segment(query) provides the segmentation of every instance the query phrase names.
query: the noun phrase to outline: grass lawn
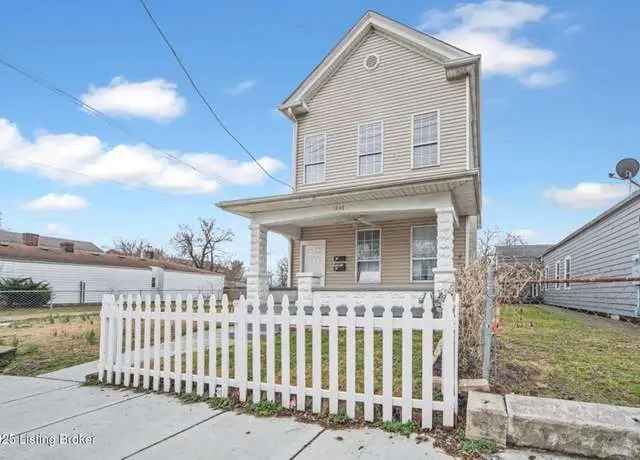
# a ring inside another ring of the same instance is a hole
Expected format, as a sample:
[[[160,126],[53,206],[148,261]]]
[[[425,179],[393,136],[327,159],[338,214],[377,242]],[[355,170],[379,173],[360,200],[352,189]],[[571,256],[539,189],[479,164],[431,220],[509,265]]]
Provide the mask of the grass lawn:
[[[16,375],[32,376],[98,359],[99,351],[99,316],[94,313],[81,314],[76,312],[65,315],[55,312],[54,314],[36,318],[16,320],[9,322],[0,328],[0,345],[12,346],[17,348],[17,353],[15,359],[0,368],[0,373]]]
[[[640,406],[640,326],[587,314],[539,305],[503,306],[500,318],[502,324],[498,339],[498,362],[494,383],[499,392],[577,400],[618,405]]]
[[[0,309],[0,323],[10,321],[31,319],[32,318],[47,318],[51,315],[67,316],[68,315],[99,314],[100,310],[100,305],[76,305],[74,306],[66,306],[50,308],[46,307],[42,308],[4,308]]]

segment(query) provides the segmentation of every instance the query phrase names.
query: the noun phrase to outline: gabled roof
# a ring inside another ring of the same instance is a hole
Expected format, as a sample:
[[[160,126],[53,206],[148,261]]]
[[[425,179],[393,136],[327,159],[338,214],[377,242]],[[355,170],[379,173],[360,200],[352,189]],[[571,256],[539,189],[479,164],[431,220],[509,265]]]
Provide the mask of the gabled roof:
[[[60,249],[60,243],[67,242],[73,243],[76,251],[97,252],[103,252],[99,247],[92,242],[68,239],[64,239],[47,236],[39,236],[38,246],[51,249]],[[23,240],[23,234],[18,232],[13,232],[0,229],[0,243],[9,243],[22,244]]]
[[[293,118],[296,113],[306,113],[305,101],[309,100],[328,78],[336,72],[348,58],[350,54],[373,29],[380,32],[400,43],[448,67],[466,66],[479,63],[480,57],[469,53],[429,35],[407,26],[373,11],[368,11],[343,37],[340,41],[329,53],[282,103],[279,108],[288,118]]]
[[[519,245],[496,246],[496,256],[501,259],[510,259],[514,260],[531,259],[536,259],[542,256],[543,253],[553,245],[547,244],[517,244]]]

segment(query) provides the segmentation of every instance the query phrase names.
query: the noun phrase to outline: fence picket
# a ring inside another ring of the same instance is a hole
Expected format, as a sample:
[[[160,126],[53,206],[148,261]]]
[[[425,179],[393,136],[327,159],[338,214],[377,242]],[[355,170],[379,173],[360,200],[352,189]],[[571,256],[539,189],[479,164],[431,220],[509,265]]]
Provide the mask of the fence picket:
[[[228,296],[224,293],[222,300],[222,309],[221,346],[221,375],[222,379],[221,390],[221,397],[228,397],[229,375],[229,301]]]
[[[105,330],[106,363],[105,362],[106,376],[106,380],[107,384],[112,384],[112,379],[114,358],[113,354],[115,350],[114,349],[113,344],[115,333],[113,322],[115,318],[115,314],[114,310],[115,306],[115,298],[111,296],[105,312],[105,317],[106,321],[104,326]]]
[[[363,333],[364,345],[364,419],[367,421],[374,421],[374,408],[373,404],[374,388],[373,358],[374,356],[374,340],[373,317],[373,302],[371,298],[366,300],[364,313],[365,325]]]
[[[305,383],[306,379],[305,374],[305,335],[304,316],[305,318],[304,306],[299,300],[296,303],[297,312],[296,310],[296,381],[297,385],[296,402],[298,410],[305,410]]]
[[[355,306],[352,300],[347,302],[347,309],[346,316],[347,320],[346,341],[346,388],[347,392],[346,407],[346,413],[349,418],[355,418],[355,357],[356,351]]]
[[[412,306],[412,301],[410,296],[406,296],[403,303],[403,310],[402,317],[403,321],[402,336],[402,423],[412,421],[412,414],[413,380],[412,374],[413,362],[413,343],[412,314],[411,310]]]
[[[171,358],[169,345],[171,342],[171,322],[170,320],[172,311],[171,310],[171,297],[166,294],[164,304],[164,310],[163,314],[164,322],[164,331],[163,354],[163,388],[164,392],[169,392],[171,381],[170,377],[171,369]]]
[[[455,409],[454,404],[454,394],[455,390],[454,381],[454,358],[453,354],[454,348],[454,322],[453,301],[450,295],[447,295],[444,300],[442,309],[445,325],[443,331],[443,347],[441,355],[442,367],[442,381],[441,385],[443,396],[443,426],[453,426]]]
[[[160,345],[161,341],[160,296],[156,294],[151,312],[153,316],[152,320],[153,330],[153,391],[159,391],[160,367]]]
[[[123,303],[120,299],[116,306],[116,314],[114,323],[115,325],[115,365],[114,369],[115,373],[115,384],[120,386],[122,375],[122,367],[123,329],[122,315],[124,308]]]
[[[281,302],[282,309],[281,316],[281,385],[282,389],[281,396],[281,403],[283,407],[288,408],[290,407],[290,329],[290,321],[289,300],[287,295],[284,295]]]
[[[335,300],[330,302],[329,319],[329,412],[332,414],[338,414],[338,329],[338,319],[337,304]]]
[[[275,401],[275,391],[274,387],[275,379],[275,346],[274,339],[275,341],[274,332],[274,300],[272,295],[269,295],[267,300],[266,323],[266,335],[267,333],[266,342],[266,355],[267,377],[267,401]]]
[[[182,296],[177,293],[175,300],[175,320],[174,329],[175,333],[174,348],[174,371],[175,375],[174,386],[174,391],[177,395],[181,393],[182,381],[182,319],[181,315],[182,311]]]
[[[252,401],[257,404],[261,398],[261,347],[260,324],[260,305],[253,303],[252,306],[252,376],[253,386]]]
[[[433,302],[431,294],[427,293],[424,298],[423,303],[422,342],[422,404],[421,408],[422,416],[422,428],[432,428],[433,410],[433,328],[432,324],[433,314]]]
[[[393,340],[392,317],[392,308],[391,295],[385,296],[385,302],[383,316],[383,341],[382,345],[383,349],[383,375],[382,379],[383,389],[383,421],[392,421],[392,410],[393,382],[392,378],[393,362]]]
[[[144,301],[144,338],[143,361],[143,387],[145,390],[149,388],[150,374],[151,339],[151,333],[150,328],[151,324],[151,296],[147,294]]]
[[[185,371],[186,375],[185,382],[185,392],[188,394],[192,393],[193,389],[193,296],[188,293],[186,303],[186,329],[185,352]]]
[[[212,397],[216,395],[217,379],[217,300],[215,295],[211,295],[209,302],[210,309],[209,314],[209,335],[208,339],[209,357],[209,396]]]
[[[321,374],[322,364],[321,360],[322,356],[321,343],[322,337],[320,303],[313,305],[312,318],[312,391],[312,411],[319,414],[321,407]]]
[[[203,322],[204,304],[204,299],[202,295],[199,295],[197,301],[197,337],[196,351],[197,355],[197,395],[202,396],[204,393],[204,361],[205,356],[204,339],[204,326]]]
[[[108,313],[111,307],[111,296],[103,293],[102,300],[102,307],[100,313],[100,335],[99,350],[98,373],[98,381],[102,382],[104,379],[105,364],[106,354],[108,350],[107,344],[108,334],[107,323],[108,325]]]
[[[141,355],[142,342],[141,344],[142,334],[142,298],[139,294],[135,297],[135,301],[133,305],[132,312],[134,319],[134,346],[133,359],[134,363],[133,368],[133,387],[138,389],[140,382]]]
[[[247,334],[246,330],[247,306],[245,297],[242,294],[239,299],[236,311],[235,340],[235,378],[239,381],[238,385],[239,401],[246,401],[247,383]]]
[[[124,385],[127,386],[131,386],[132,348],[133,321],[132,306],[133,299],[131,295],[128,295],[126,305],[127,307],[124,314],[125,326],[125,334],[124,366]]]

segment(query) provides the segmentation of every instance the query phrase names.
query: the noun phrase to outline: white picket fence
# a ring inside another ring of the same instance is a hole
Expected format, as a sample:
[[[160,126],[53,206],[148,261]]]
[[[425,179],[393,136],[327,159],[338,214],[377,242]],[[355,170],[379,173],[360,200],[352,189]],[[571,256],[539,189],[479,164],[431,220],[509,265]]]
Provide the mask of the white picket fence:
[[[443,426],[453,426],[458,404],[458,300],[448,295],[442,303],[442,317],[434,318],[432,314],[433,300],[428,294],[421,305],[408,295],[399,305],[389,298],[381,306],[379,301],[364,301],[364,315],[356,315],[356,304],[342,306],[336,299],[329,305],[306,305],[311,314],[296,303],[296,314],[290,314],[288,297],[283,296],[281,313],[275,313],[273,298],[269,296],[265,313],[250,307],[243,297],[232,303],[224,296],[216,309],[216,298],[205,299],[179,296],[159,298],[104,295],[101,314],[100,357],[98,371],[99,381],[166,392],[181,392],[228,396],[232,387],[241,401],[245,401],[251,389],[253,403],[265,398],[274,402],[278,393],[283,406],[305,410],[306,397],[312,397],[312,412],[320,412],[323,398],[327,399],[329,413],[338,413],[339,401],[344,401],[347,416],[354,418],[356,403],[362,403],[364,420],[374,421],[374,404],[382,405],[382,420],[393,420],[393,406],[400,408],[402,422],[411,421],[413,409],[420,409],[422,427],[432,427],[434,410],[442,412]],[[413,331],[421,331],[422,371],[414,375],[413,365],[403,365],[401,371],[401,396],[393,395],[393,369],[394,353],[401,353],[402,363],[413,363]],[[434,334],[439,331],[442,342],[440,387],[442,398],[434,401]],[[346,344],[341,352],[346,354],[346,388],[339,389],[339,330],[345,330]],[[374,348],[382,345],[382,392],[374,393]],[[322,330],[328,331],[328,387],[322,385]],[[306,381],[305,342],[311,337],[311,381]],[[356,362],[363,362],[363,392],[356,392]],[[280,378],[276,381],[276,347],[278,335],[280,351]],[[262,378],[261,352],[266,342],[266,379]],[[357,360],[356,334],[362,334],[362,360]],[[401,330],[401,347],[393,346],[393,330]],[[414,379],[422,379],[421,394],[413,394]],[[422,318],[414,317],[412,309],[423,307]],[[403,308],[401,317],[394,317],[391,307]],[[374,316],[374,307],[384,307],[382,317]],[[291,365],[295,368],[296,384],[292,385]],[[252,376],[250,380],[248,355],[252,356]],[[230,366],[230,348],[233,348],[233,370]],[[375,334],[382,335],[381,343],[374,340]],[[295,356],[290,348],[290,339],[295,345]]]

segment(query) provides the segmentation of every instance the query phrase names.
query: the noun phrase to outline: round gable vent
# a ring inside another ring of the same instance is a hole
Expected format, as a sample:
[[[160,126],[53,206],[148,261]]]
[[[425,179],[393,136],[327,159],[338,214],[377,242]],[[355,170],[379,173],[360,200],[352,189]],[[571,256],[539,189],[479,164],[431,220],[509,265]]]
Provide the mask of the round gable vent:
[[[376,54],[369,54],[364,60],[364,67],[368,70],[373,70],[378,67],[380,60],[379,56]]]

